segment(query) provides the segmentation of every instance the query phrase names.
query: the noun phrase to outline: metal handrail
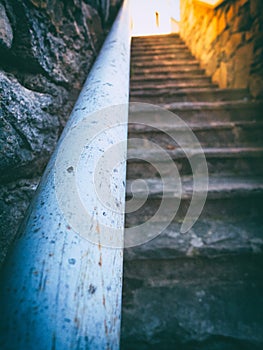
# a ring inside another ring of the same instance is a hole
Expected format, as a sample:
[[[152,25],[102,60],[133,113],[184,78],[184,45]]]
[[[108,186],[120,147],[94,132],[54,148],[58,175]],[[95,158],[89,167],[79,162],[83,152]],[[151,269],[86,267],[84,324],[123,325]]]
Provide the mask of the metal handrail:
[[[118,144],[114,152],[114,161],[122,164],[126,154],[129,84],[130,48],[130,37],[128,1],[125,1],[93,67],[89,75],[55,151],[48,165],[35,198],[14,245],[3,266],[0,283],[1,295],[0,324],[1,328],[0,349],[32,350],[103,349],[119,349],[120,334],[122,279],[124,215],[126,166],[119,166],[111,180],[111,185],[114,189],[113,202],[121,208],[117,213],[107,216],[114,208],[107,208],[102,212],[102,205],[99,197],[91,186],[95,184],[100,188],[107,183],[107,174],[100,174],[96,166],[90,169],[88,164],[94,165],[101,154],[101,146],[107,155],[112,144]],[[110,224],[104,220],[104,215],[111,218]],[[85,183],[83,194],[81,186]]]

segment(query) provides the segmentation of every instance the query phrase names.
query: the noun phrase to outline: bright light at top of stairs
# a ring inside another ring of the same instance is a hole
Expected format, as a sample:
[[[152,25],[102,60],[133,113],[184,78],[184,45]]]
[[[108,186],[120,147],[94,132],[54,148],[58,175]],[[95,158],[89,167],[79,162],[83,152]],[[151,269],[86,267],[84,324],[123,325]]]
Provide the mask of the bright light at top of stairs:
[[[201,3],[208,6],[212,8],[216,8],[218,6],[223,2],[226,0],[195,0],[195,2]]]
[[[130,0],[131,12],[131,20],[132,34],[133,36],[146,35],[167,34],[179,31],[179,16],[180,0]]]

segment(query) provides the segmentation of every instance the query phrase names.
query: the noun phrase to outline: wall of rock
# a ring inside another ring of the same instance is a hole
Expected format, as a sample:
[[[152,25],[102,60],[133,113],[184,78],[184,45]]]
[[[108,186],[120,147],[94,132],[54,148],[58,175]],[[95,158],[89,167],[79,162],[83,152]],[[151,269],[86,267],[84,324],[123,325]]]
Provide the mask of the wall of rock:
[[[252,95],[255,98],[263,96],[263,1],[259,0],[228,0],[223,2],[218,8],[214,9],[209,8],[201,4],[194,0],[181,0],[181,21],[180,32],[182,37],[186,42],[192,52],[200,61],[202,66],[206,69],[206,73],[212,77],[214,82],[217,82],[221,88],[231,87],[232,88],[249,88]]]
[[[7,248],[14,236],[18,226],[35,191],[44,168],[54,148],[84,81],[87,75],[118,10],[122,0],[4,0],[0,2],[0,90],[1,98],[0,121],[0,254],[0,263],[4,258]]]

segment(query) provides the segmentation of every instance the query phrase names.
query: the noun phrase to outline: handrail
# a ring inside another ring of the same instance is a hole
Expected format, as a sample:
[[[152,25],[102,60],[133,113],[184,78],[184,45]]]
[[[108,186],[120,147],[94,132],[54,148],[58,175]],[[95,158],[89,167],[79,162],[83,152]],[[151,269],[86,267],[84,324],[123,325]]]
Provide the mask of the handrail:
[[[105,188],[105,184],[109,185],[108,174],[101,173],[95,162],[103,163],[106,169],[111,166],[105,157],[100,161],[101,152],[108,155],[112,146],[118,144],[113,153],[116,164],[124,163],[126,154],[129,84],[130,44],[128,1],[125,1],[96,61],[89,75],[55,151],[48,165],[34,200],[18,237],[3,267],[0,281],[1,297],[0,325],[1,329],[0,342],[0,349],[32,350],[103,349],[119,349],[122,282],[124,216],[126,167],[120,165],[111,179],[111,185],[114,189],[113,199],[107,203],[109,207],[102,211],[103,204],[94,185],[110,194],[110,188]],[[112,207],[113,202],[118,204],[119,211]]]

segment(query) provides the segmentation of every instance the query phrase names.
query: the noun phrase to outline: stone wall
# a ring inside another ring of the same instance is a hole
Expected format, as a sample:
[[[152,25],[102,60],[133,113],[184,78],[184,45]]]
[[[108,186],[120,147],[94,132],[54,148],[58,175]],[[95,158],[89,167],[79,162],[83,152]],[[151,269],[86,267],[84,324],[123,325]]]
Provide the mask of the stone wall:
[[[41,175],[69,115],[76,98],[115,16],[122,0],[5,0],[0,2],[0,89],[1,99],[0,124],[0,263],[3,258],[38,184]]]
[[[184,39],[194,55],[200,60],[202,67],[206,68],[206,73],[212,77],[213,81],[218,83],[221,88],[249,88],[254,97],[263,97],[263,0],[227,0],[215,9],[211,9],[193,0],[181,0],[181,23],[180,32],[183,39]]]

